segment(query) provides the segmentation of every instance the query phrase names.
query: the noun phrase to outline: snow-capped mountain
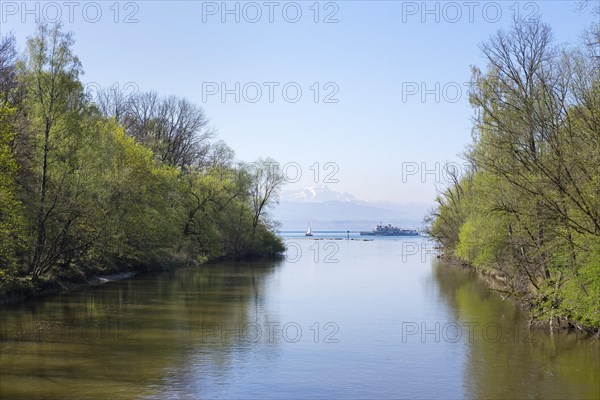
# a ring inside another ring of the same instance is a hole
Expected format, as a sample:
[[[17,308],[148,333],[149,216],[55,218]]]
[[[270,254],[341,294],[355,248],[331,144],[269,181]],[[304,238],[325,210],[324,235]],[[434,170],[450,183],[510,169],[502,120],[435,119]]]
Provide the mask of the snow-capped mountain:
[[[424,217],[431,208],[433,204],[417,203],[369,202],[357,200],[352,194],[334,191],[325,186],[316,186],[302,189],[283,192],[281,196],[280,204],[272,210],[273,218],[281,223],[281,230],[303,230],[310,223],[314,231],[323,230],[364,230],[371,229],[380,222],[398,225],[404,228],[421,228]]]
[[[355,197],[351,194],[334,191],[328,187],[323,185],[318,185],[316,186],[283,192],[281,196],[281,201],[300,202],[304,203],[309,202],[344,201],[356,201]]]

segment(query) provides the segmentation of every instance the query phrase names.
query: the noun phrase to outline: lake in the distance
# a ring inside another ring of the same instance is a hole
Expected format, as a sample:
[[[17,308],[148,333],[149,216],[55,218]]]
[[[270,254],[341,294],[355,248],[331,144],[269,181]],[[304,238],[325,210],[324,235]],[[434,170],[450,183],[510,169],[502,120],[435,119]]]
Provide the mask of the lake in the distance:
[[[162,274],[142,276],[2,308],[0,319],[0,398],[221,398],[225,399],[338,398],[400,399],[463,398],[548,398],[600,399],[600,342],[587,341],[579,335],[526,330],[527,318],[516,306],[487,288],[474,272],[435,261],[432,244],[422,237],[364,239],[352,232],[348,241],[346,232],[316,232],[314,238],[287,232],[287,259],[275,262],[231,263],[185,268]]]

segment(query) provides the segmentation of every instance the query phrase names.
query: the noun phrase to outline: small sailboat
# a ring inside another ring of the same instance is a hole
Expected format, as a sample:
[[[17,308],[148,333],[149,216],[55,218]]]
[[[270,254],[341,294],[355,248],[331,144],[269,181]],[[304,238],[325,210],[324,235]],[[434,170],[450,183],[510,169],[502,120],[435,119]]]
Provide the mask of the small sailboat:
[[[312,230],[310,224],[309,225],[305,234],[305,236],[313,236]]]

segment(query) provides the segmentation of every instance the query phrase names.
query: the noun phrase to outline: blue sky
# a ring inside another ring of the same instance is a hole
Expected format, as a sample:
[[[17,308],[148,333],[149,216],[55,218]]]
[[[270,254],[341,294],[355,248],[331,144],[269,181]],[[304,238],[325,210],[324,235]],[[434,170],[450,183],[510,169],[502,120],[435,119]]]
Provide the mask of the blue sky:
[[[291,181],[299,167],[303,178],[288,185],[288,189],[322,184],[368,201],[429,202],[434,198],[436,181],[443,180],[443,163],[460,161],[457,156],[471,140],[471,112],[464,85],[469,79],[471,65],[486,66],[477,46],[498,30],[509,26],[516,11],[523,17],[534,16],[551,25],[558,43],[578,43],[582,30],[599,17],[589,8],[582,13],[576,12],[577,2],[550,1],[536,2],[406,2],[398,1],[276,2],[207,2],[195,1],[77,2],[71,6],[64,2],[1,2],[0,32],[13,32],[21,48],[34,29],[35,16],[52,23],[60,13],[66,29],[75,32],[76,49],[85,69],[84,81],[105,85],[135,83],[130,87],[183,96],[205,107],[213,126],[241,160],[250,161],[260,156],[270,156],[287,166]],[[222,101],[222,89],[231,90]],[[223,6],[234,13],[223,13]],[[257,87],[263,96],[257,99]]]

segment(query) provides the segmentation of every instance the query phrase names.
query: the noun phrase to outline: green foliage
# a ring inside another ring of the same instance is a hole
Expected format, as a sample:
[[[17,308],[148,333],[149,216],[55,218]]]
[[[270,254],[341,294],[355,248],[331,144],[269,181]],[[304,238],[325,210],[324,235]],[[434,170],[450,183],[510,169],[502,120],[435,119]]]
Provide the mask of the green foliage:
[[[600,60],[580,49],[562,50],[552,46],[549,27],[542,24],[528,24],[517,21],[510,32],[501,32],[481,47],[490,62],[486,72],[473,67],[473,89],[470,100],[476,112],[474,141],[466,155],[473,167],[472,171],[460,179],[455,177],[438,199],[439,206],[432,216],[431,234],[443,244],[446,252],[476,267],[502,277],[508,291],[529,300],[534,316],[543,319],[568,318],[592,329],[600,329],[600,197]]]
[[[566,281],[561,291],[562,297],[561,309],[573,318],[580,321],[587,326],[600,327],[600,241],[596,241],[591,247],[590,251],[583,255],[585,259],[577,272]]]
[[[257,176],[249,174],[246,168],[235,169],[222,165],[213,165],[203,170],[190,173],[184,177],[187,188],[184,199],[184,205],[187,217],[183,230],[190,253],[209,259],[229,257],[238,258],[250,258],[273,255],[283,252],[283,244],[272,232],[264,209],[270,205],[272,198],[264,198],[263,208],[257,216],[257,210],[254,206],[258,200],[253,189],[259,185]],[[272,190],[278,190],[279,182]]]
[[[273,232],[265,211],[276,198],[282,181],[269,181],[269,195],[261,197],[261,212],[256,214],[254,188],[264,188],[264,181],[245,170],[234,166],[233,151],[222,142],[210,143],[213,134],[202,109],[185,100],[172,97],[161,100],[150,120],[137,125],[132,122],[135,107],[155,97],[152,93],[125,102],[115,98],[115,115],[108,113],[112,103],[96,104],[86,97],[79,77],[82,73],[80,62],[72,52],[73,38],[56,26],[39,25],[35,36],[29,39],[24,61],[7,70],[12,74],[11,88],[18,87],[23,96],[15,107],[0,102],[0,293],[33,283],[39,287],[52,284],[58,280],[81,280],[90,274],[134,268],[156,269],[214,259],[274,256],[284,251],[282,242]],[[131,109],[118,107],[128,103]]]
[[[0,283],[16,273],[18,266],[18,254],[22,249],[24,237],[24,227],[23,208],[17,194],[17,186],[15,179],[18,168],[13,151],[14,133],[10,121],[15,110],[10,108],[7,104],[0,104]]]

